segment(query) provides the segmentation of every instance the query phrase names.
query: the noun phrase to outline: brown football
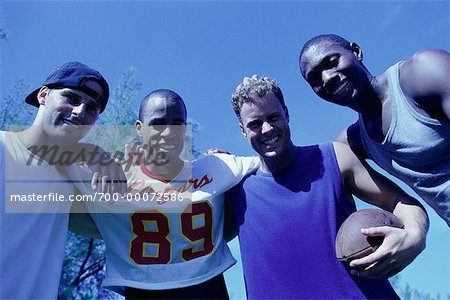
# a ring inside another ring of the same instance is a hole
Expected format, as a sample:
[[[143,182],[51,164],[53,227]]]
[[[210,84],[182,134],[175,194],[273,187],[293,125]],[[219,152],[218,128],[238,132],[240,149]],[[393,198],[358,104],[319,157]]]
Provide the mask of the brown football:
[[[337,258],[344,263],[348,263],[352,260],[366,256],[374,252],[380,246],[383,241],[384,237],[367,237],[361,233],[361,229],[371,227],[388,226],[400,228],[404,226],[400,219],[391,213],[387,211],[379,209],[364,209],[353,213],[343,222],[338,231],[335,242],[336,254]]]

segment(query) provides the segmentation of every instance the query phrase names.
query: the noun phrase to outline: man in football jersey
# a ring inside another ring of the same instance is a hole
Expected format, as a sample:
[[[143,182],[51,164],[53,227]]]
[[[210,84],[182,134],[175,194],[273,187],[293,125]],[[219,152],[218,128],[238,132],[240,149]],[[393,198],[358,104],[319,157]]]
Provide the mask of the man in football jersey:
[[[80,139],[89,131],[100,113],[104,111],[109,98],[109,88],[107,82],[99,72],[79,62],[68,62],[52,71],[41,87],[35,90],[26,97],[25,102],[38,108],[33,125],[20,132],[0,131],[0,169],[2,173],[0,186],[0,299],[56,299],[64,257],[64,251],[71,204],[69,198],[74,195],[73,186],[67,182],[66,173],[78,172],[78,167],[73,164],[81,152],[88,156],[91,150],[89,145],[79,143]],[[125,179],[121,167],[113,165],[118,173],[110,173],[110,179]],[[97,172],[93,177],[95,186],[98,178],[107,180]],[[103,191],[109,191],[108,186],[98,186]],[[73,153],[73,161],[68,157]],[[85,188],[90,188],[88,183]]]
[[[359,120],[343,131],[336,140],[349,145],[359,157],[371,159],[382,168],[408,185],[425,201],[429,204],[450,227],[450,86],[448,82],[450,71],[450,53],[440,49],[431,49],[419,51],[405,61],[398,62],[378,76],[372,75],[363,63],[363,52],[357,44],[333,34],[315,36],[305,44],[300,55],[300,67],[302,75],[307,81],[318,96],[329,102],[348,107],[359,113]]]
[[[243,158],[225,154],[209,155],[193,161],[181,159],[186,131],[187,110],[183,100],[178,94],[170,90],[156,90],[147,95],[141,102],[136,128],[142,140],[142,147],[145,154],[140,164],[133,166],[126,174],[128,181],[128,199],[118,201],[112,205],[100,203],[87,206],[106,244],[106,277],[102,285],[123,295],[128,299],[224,299],[228,297],[222,273],[236,263],[223,237],[224,217],[224,193],[233,186],[258,165],[259,159],[255,157]]]
[[[288,298],[344,299],[359,298],[394,299],[399,298],[386,280],[363,278],[368,277],[386,278],[394,275],[408,265],[425,248],[425,238],[428,227],[428,218],[420,204],[387,179],[376,172],[356,157],[347,145],[335,143],[298,147],[294,145],[291,139],[289,124],[289,115],[281,90],[275,81],[254,75],[251,79],[247,76],[232,95],[232,104],[239,121],[242,133],[261,159],[261,166],[230,192],[238,229],[243,267],[248,296],[252,299],[267,298]],[[354,277],[336,258],[334,241],[339,225],[356,209],[351,195],[357,196],[363,200],[392,212],[404,222],[404,228],[380,227],[363,229],[362,233],[370,237],[384,237],[383,243],[374,253],[350,263]]]

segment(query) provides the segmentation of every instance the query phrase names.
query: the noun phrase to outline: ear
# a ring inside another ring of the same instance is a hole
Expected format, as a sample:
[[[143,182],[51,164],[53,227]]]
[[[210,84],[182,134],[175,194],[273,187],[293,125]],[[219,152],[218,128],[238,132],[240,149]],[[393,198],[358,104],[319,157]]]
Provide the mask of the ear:
[[[50,90],[49,89],[47,86],[42,86],[38,92],[37,97],[40,106],[41,105],[45,105],[45,101],[48,95]]]
[[[137,132],[139,136],[142,136],[142,131],[141,133],[142,126],[142,122],[140,120],[136,120],[135,125]]]
[[[285,105],[284,109],[286,118],[289,124],[289,112],[287,107]]]
[[[242,134],[246,139],[247,135],[247,134],[244,127],[242,123],[239,123],[239,124],[241,131]]]
[[[351,41],[350,46],[353,51],[353,52],[359,61],[362,61],[363,59],[363,53],[360,47],[357,43],[353,42],[352,43]]]

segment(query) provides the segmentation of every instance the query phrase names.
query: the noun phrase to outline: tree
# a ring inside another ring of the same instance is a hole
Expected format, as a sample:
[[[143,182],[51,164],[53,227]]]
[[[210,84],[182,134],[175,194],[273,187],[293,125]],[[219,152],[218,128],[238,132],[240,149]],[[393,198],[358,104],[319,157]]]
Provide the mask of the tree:
[[[135,69],[131,68],[122,73],[121,77],[117,86],[111,93],[111,99],[109,100],[108,105],[104,112],[100,117],[99,124],[104,125],[133,125],[137,117],[137,109],[133,105],[136,99],[138,93],[142,87],[142,83],[137,81],[135,78]]]
[[[26,83],[23,78],[17,78],[12,87],[8,91],[7,95],[3,97],[0,101],[0,107],[2,107],[2,111],[0,111],[0,129],[5,130],[9,125],[13,126],[22,125],[29,125],[31,119],[36,110],[31,106],[23,101],[31,89],[31,85]]]
[[[66,254],[62,273],[58,298],[61,299],[92,299],[96,298],[107,299],[118,299],[117,295],[111,292],[104,290],[100,287],[105,275],[104,270],[105,261],[104,252],[105,247],[103,241],[81,236],[68,231],[66,246],[65,250]]]
[[[390,282],[396,292],[397,292],[401,299],[408,300],[434,300],[432,299],[441,300],[441,296],[439,292],[434,296],[429,293],[427,293],[411,287],[408,283],[403,284],[402,280],[401,279],[401,275],[397,275],[389,279]],[[450,300],[450,294],[447,294],[446,296],[448,300]]]

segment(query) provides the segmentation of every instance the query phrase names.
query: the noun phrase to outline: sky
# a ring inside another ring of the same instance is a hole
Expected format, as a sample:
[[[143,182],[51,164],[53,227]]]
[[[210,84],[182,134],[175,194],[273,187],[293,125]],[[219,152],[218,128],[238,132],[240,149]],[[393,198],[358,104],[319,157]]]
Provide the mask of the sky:
[[[292,139],[297,146],[331,141],[343,128],[356,120],[357,114],[348,109],[327,103],[316,96],[300,75],[298,64],[298,57],[301,47],[310,38],[321,33],[336,33],[358,43],[363,50],[365,66],[374,74],[379,74],[397,61],[406,59],[419,49],[434,48],[450,49],[450,1],[195,1],[191,2],[179,1],[1,1],[0,6],[0,27],[7,32],[8,38],[0,42],[0,96],[4,97],[17,78],[22,78],[34,88],[38,88],[51,69],[67,61],[78,60],[101,71],[112,87],[116,86],[122,73],[132,67],[136,72],[136,79],[143,83],[135,103],[155,88],[169,88],[180,94],[186,102],[190,118],[201,124],[201,130],[195,136],[195,144],[201,151],[216,146],[240,155],[252,155],[253,151],[239,131],[238,123],[230,104],[230,96],[243,77],[255,74],[267,76],[277,80],[283,92],[289,110]],[[450,294],[450,230],[427,205],[431,221],[426,250],[401,273],[401,280],[424,292]],[[243,286],[238,266],[227,272],[227,283],[234,298],[243,298]],[[237,251],[237,241],[232,242],[233,253]],[[23,103],[16,103],[19,110]],[[367,207],[358,203],[359,208]]]

